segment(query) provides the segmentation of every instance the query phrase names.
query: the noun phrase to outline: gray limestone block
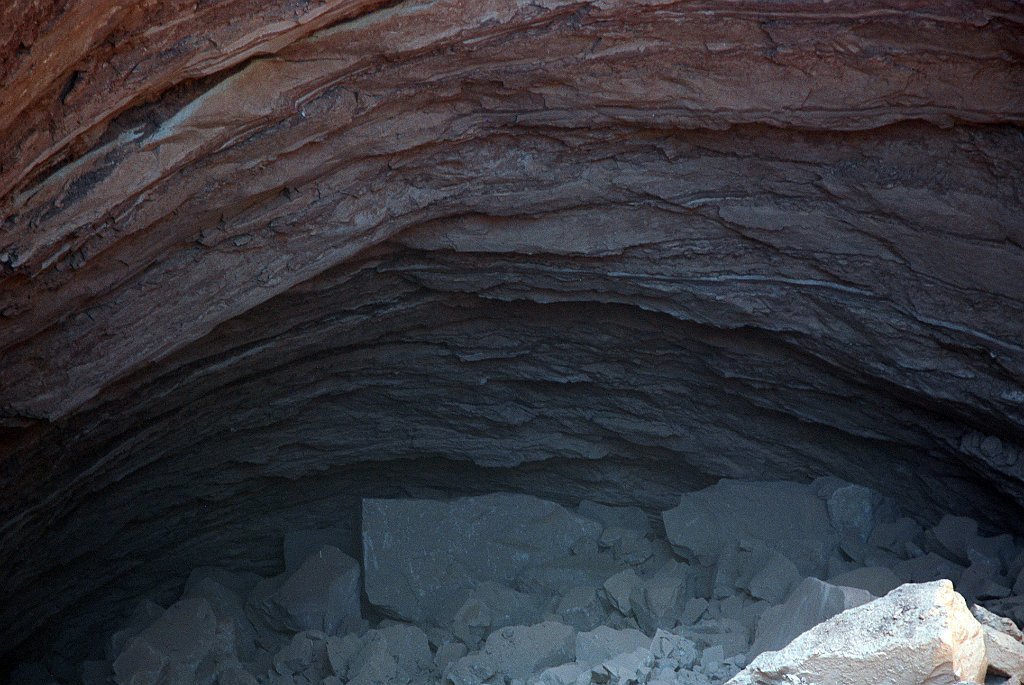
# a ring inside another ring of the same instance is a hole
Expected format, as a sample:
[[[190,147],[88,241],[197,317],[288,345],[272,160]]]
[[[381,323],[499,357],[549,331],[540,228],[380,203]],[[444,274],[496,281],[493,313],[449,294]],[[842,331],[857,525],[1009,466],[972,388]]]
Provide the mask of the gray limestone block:
[[[466,655],[468,651],[466,645],[460,642],[449,642],[439,646],[434,656],[433,664],[436,671],[443,673],[450,663],[457,661]]]
[[[596,590],[589,586],[578,586],[566,592],[558,601],[556,612],[562,622],[580,631],[590,631],[603,623],[607,616],[606,612]]]
[[[652,639],[639,630],[631,629],[616,630],[606,626],[600,626],[594,630],[576,635],[575,644],[575,655],[577,662],[585,667],[596,666],[619,654],[628,653],[640,648],[650,649]]]
[[[581,515],[601,523],[604,528],[623,528],[632,530],[644,535],[650,534],[652,530],[650,520],[645,512],[637,507],[608,506],[587,500],[583,500],[578,506],[578,510]]]
[[[887,567],[879,566],[875,567],[864,567],[855,569],[829,578],[828,583],[838,586],[862,589],[878,597],[883,596],[901,584],[899,577]]]
[[[634,685],[645,682],[650,674],[654,660],[649,649],[641,647],[630,652],[618,654],[598,665],[591,667],[591,682],[609,685]]]
[[[258,636],[255,628],[245,612],[245,603],[240,594],[220,581],[232,582],[230,578],[225,578],[219,573],[207,573],[205,568],[202,573],[192,572],[182,594],[182,598],[200,598],[207,601],[219,621],[229,621],[234,632],[236,652],[242,660],[251,660],[255,655]],[[231,583],[236,587],[245,588],[249,583]]]
[[[425,632],[417,626],[401,623],[395,623],[378,629],[369,631],[364,639],[368,643],[378,641],[386,645],[386,649],[395,659],[400,669],[411,677],[429,670],[433,660],[433,655],[430,649],[428,638]]]
[[[650,648],[652,654],[659,663],[669,665],[674,669],[690,669],[699,655],[695,644],[684,636],[659,629],[652,640]]]
[[[724,479],[711,487],[682,495],[678,506],[662,513],[667,536],[674,548],[689,561],[701,558],[714,559],[737,540],[758,540],[784,554],[805,574],[820,572],[838,541],[838,535],[832,526],[825,502],[807,485],[783,481],[745,482]]]
[[[995,675],[1008,677],[1013,676],[1024,676],[1024,645],[1011,635],[996,629],[989,625],[982,625],[989,672]]]
[[[304,529],[285,531],[282,541],[283,553],[286,572],[295,572],[307,558],[318,551],[324,545],[335,547],[341,550],[358,550],[358,534],[350,529],[341,527]]]
[[[210,605],[203,599],[184,599],[172,605],[154,622],[132,639],[113,663],[114,681],[119,685],[189,685],[204,681],[203,668],[209,663],[209,657],[222,653],[229,653],[233,645],[219,644],[217,619]],[[214,673],[208,673],[211,681]]]
[[[360,607],[360,568],[357,562],[334,547],[325,545],[309,556],[294,573],[287,574],[267,586],[268,593],[254,592],[249,604],[263,615],[272,627],[293,632],[316,630],[333,635],[361,618]]]
[[[924,555],[895,563],[891,567],[894,573],[905,583],[919,583],[945,579],[951,580],[959,578],[965,568],[933,552]]]
[[[795,565],[781,553],[762,544],[749,545],[749,550],[741,559],[740,574],[736,582],[738,588],[746,591],[751,597],[774,603],[782,601],[800,580],[801,576]]]
[[[832,527],[842,536],[852,536],[864,542],[868,540],[876,525],[886,518],[891,518],[892,508],[878,492],[864,486],[851,484],[836,478],[827,477],[816,480],[812,486],[825,501]]]
[[[679,628],[680,633],[696,644],[699,649],[703,650],[717,645],[722,647],[724,654],[728,657],[746,654],[750,648],[750,631],[743,622],[725,617],[705,619],[692,626],[683,626]]]
[[[907,517],[901,517],[889,522],[880,522],[872,532],[867,541],[870,545],[887,550],[901,556],[905,553],[907,543],[919,543],[924,530],[914,519]]]
[[[513,625],[529,625],[542,621],[545,598],[541,596],[521,593],[494,582],[486,581],[476,587],[456,613],[453,619],[452,628],[454,635],[468,645],[474,645],[497,628]]]
[[[1012,619],[997,614],[983,607],[976,604],[971,607],[972,615],[982,624],[990,627],[1009,636],[1018,642],[1024,642],[1024,634]]]
[[[576,547],[579,553],[567,555],[548,561],[529,566],[519,576],[517,584],[535,593],[562,595],[573,587],[586,586],[598,588],[610,577],[624,569],[632,568],[626,560],[617,559],[610,550],[582,549],[590,545],[581,545]]]
[[[634,569],[628,568],[607,579],[603,585],[603,591],[611,606],[625,616],[632,614],[632,598],[643,583]]]
[[[999,565],[1001,570],[1010,564],[1016,552],[1012,537],[1007,534],[990,537],[979,535],[977,521],[971,518],[946,514],[942,518],[938,524],[926,532],[925,538],[931,549],[941,555],[962,565],[969,565],[981,554]]]
[[[656,572],[653,576],[644,579],[631,590],[630,601],[632,613],[641,629],[652,635],[658,629],[669,629],[674,627],[683,613],[687,601],[691,598],[689,576],[689,566],[675,561],[671,561]]]
[[[577,663],[562,664],[564,665],[549,668],[542,671],[536,679],[534,685],[575,685],[580,677],[587,671]],[[587,681],[590,680],[588,676]]]
[[[619,560],[632,565],[638,565],[651,558],[654,552],[651,542],[642,531],[615,526],[605,528],[601,536],[600,544],[603,548],[611,550],[615,559]]]
[[[326,675],[327,660],[326,653],[328,636],[320,631],[304,631],[294,635],[291,640],[278,651],[273,660],[274,669],[279,675],[290,676],[301,674],[308,676],[312,675],[312,680],[317,681],[321,679]]]
[[[531,567],[566,557],[582,539],[598,540],[601,530],[601,524],[571,512],[556,504],[525,495],[496,494],[448,501],[365,499],[363,503],[363,541],[366,578],[365,589],[370,602],[389,615],[417,623],[447,624],[479,583],[489,580],[510,586]]]
[[[576,658],[575,643],[576,632],[570,627],[557,622],[548,621],[532,626],[513,626],[502,628],[489,635],[481,651],[458,660],[445,671],[444,681],[453,685],[479,685],[496,676],[505,681],[526,679],[551,667],[571,662]]]
[[[326,656],[330,667],[334,675],[343,678],[347,677],[350,665],[362,647],[362,641],[354,634],[348,634],[344,636],[329,636],[326,645]]]
[[[748,655],[752,658],[763,652],[781,649],[801,634],[820,623],[845,610],[872,601],[875,597],[865,590],[835,586],[815,578],[806,578],[793,591],[783,604],[766,610],[758,623],[754,643]]]

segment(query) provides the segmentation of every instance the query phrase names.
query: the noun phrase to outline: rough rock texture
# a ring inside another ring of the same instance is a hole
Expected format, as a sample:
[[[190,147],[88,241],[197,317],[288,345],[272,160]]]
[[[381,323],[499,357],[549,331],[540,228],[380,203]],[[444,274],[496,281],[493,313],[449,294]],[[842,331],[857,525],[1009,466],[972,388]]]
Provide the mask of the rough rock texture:
[[[781,650],[763,653],[727,685],[814,683],[820,685],[854,685],[858,683],[889,683],[893,685],[952,685],[961,681],[984,683],[988,663],[982,627],[968,609],[963,597],[956,593],[948,579],[931,583],[901,586],[883,598],[848,610],[810,629]]]
[[[1024,147],[1024,13],[1018,2],[863,2],[854,7],[816,0],[699,2],[442,0],[436,2],[12,0],[0,10],[0,641],[11,650],[53,641],[46,631],[60,611],[81,623],[64,641],[86,648],[94,623],[112,625],[145,589],[177,590],[193,566],[216,562],[273,572],[283,530],[355,523],[360,496],[503,490],[667,508],[679,491],[719,476],[806,479],[829,472],[904,498],[927,517],[947,508],[1005,528],[1024,519]]]

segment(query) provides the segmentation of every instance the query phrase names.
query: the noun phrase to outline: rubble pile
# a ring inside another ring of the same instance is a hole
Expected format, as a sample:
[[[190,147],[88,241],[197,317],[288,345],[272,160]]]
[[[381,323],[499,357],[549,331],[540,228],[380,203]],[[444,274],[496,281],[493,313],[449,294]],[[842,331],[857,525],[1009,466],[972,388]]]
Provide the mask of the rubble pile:
[[[363,502],[361,562],[331,543],[331,531],[294,531],[285,536],[285,572],[271,578],[210,568],[194,569],[179,600],[167,609],[145,600],[122,630],[110,636],[105,657],[82,664],[83,685],[246,685],[501,684],[546,685],[874,683],[905,685],[953,683],[1019,683],[1024,670],[1024,646],[1018,625],[1024,613],[1024,552],[1011,535],[983,536],[971,519],[949,516],[926,528],[870,489],[828,478],[811,483],[727,481],[680,497],[678,506],[656,516],[637,508],[612,507],[585,500],[573,509],[523,494],[495,494],[451,500],[367,499]],[[25,664],[15,675],[16,682],[49,682],[42,664]]]

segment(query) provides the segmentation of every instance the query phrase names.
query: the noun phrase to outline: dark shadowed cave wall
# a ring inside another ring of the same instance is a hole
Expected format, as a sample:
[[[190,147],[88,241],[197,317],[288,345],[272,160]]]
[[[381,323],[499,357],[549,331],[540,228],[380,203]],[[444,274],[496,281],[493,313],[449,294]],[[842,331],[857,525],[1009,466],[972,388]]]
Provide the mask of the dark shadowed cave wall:
[[[14,1],[0,10],[0,512],[0,652],[53,641],[60,626],[79,643],[153,588],[171,590],[196,563],[272,570],[282,531],[293,525],[354,524],[360,496],[518,490],[568,502],[587,497],[657,507],[718,477],[806,479],[829,472],[896,496],[925,518],[946,510],[973,514],[993,529],[1021,531],[1024,494],[1024,14],[1019,3],[635,2],[258,2],[241,0],[145,3]]]

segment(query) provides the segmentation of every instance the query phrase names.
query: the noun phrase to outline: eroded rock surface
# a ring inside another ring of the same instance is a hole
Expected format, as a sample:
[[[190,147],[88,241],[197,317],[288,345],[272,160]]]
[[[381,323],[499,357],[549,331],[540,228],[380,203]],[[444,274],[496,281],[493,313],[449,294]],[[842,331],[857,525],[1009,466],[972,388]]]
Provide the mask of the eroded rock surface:
[[[142,595],[158,590],[167,606],[195,566],[222,565],[280,574],[279,538],[286,531],[334,527],[331,544],[355,556],[361,498],[518,491],[570,503],[586,498],[662,511],[676,505],[679,491],[727,477],[805,480],[830,473],[903,499],[931,525],[946,511],[978,519],[985,537],[1024,519],[1024,223],[1023,13],[1019,3],[866,2],[850,8],[823,1],[699,3],[325,0],[321,2],[57,2],[14,0],[0,9],[0,645],[15,652],[58,640],[93,650],[97,626],[118,627]],[[902,575],[923,578],[927,567],[894,529],[889,548],[863,540],[861,518],[843,532],[845,552],[878,568],[899,557]],[[990,586],[992,549],[944,558],[966,592],[1014,607],[1013,577]],[[626,533],[607,537],[629,564],[660,556]],[[582,588],[564,608],[582,626],[598,615]],[[661,608],[672,603],[671,582],[642,590]],[[852,491],[825,505],[829,513],[858,503]],[[763,559],[761,550],[736,549],[738,560]]]

